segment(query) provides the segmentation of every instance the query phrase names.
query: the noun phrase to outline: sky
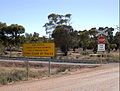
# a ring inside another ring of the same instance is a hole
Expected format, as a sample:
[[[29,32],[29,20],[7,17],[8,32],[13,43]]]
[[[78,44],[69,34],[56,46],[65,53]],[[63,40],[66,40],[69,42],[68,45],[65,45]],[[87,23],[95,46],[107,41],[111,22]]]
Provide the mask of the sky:
[[[45,36],[46,34],[45,29],[43,26],[44,24],[48,22],[48,20],[47,16],[52,13],[65,15],[66,14],[72,14],[71,18],[71,25],[74,29],[75,30],[83,30],[87,29],[88,30],[94,27],[98,28],[101,27],[116,27],[116,25],[119,25],[119,0],[0,0],[0,22],[4,22],[8,25],[13,24],[17,24],[21,25],[25,28],[25,32],[28,33],[32,33],[36,32],[39,33],[40,36]]]

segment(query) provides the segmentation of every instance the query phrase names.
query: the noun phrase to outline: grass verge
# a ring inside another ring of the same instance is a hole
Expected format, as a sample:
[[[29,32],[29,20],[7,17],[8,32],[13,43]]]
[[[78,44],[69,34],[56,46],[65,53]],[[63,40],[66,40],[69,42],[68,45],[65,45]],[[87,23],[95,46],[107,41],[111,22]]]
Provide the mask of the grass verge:
[[[22,81],[24,81],[28,79],[29,79],[33,78],[31,79],[37,78],[38,79],[43,77],[47,77],[49,74],[48,75],[48,70],[29,70],[28,73],[29,73],[27,77],[27,73],[25,69],[24,70],[22,69],[14,69],[7,71],[3,69],[0,69],[0,83],[1,85],[5,85],[11,83]],[[57,74],[61,72],[65,72],[66,70],[69,71],[73,68],[68,67],[64,67],[62,66],[57,68],[54,70],[55,71],[50,74],[52,75],[53,75]]]

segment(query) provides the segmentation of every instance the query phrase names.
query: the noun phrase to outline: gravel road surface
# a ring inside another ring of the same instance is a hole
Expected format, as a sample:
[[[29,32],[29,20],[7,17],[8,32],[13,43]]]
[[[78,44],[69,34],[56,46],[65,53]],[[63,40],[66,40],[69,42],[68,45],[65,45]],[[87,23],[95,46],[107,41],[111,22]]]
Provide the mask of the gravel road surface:
[[[119,64],[115,64],[117,63],[113,64],[107,64],[100,66],[102,67],[88,69],[87,71],[82,71],[74,72],[70,74],[62,75],[63,76],[53,77],[49,78],[35,81],[30,81],[22,82],[10,85],[2,86],[0,87],[0,91],[119,91]]]

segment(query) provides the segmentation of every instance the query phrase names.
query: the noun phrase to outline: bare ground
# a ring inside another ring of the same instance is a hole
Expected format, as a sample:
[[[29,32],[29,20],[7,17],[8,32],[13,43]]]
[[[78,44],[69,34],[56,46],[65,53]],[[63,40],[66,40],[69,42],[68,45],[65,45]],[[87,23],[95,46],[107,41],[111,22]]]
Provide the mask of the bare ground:
[[[108,64],[95,68],[89,68],[78,70],[74,72],[69,72],[69,74],[67,74],[59,76],[52,76],[50,77],[45,79],[35,80],[23,82],[18,83],[10,85],[2,86],[0,87],[0,91],[119,91],[119,64]]]

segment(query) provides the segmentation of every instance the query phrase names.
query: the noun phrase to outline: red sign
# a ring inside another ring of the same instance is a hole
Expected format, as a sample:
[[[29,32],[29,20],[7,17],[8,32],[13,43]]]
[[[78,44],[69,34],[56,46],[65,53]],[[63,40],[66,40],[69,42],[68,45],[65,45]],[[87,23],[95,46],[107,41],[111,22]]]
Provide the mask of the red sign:
[[[101,35],[98,39],[98,43],[100,44],[104,44],[105,42],[105,38],[102,36]]]

